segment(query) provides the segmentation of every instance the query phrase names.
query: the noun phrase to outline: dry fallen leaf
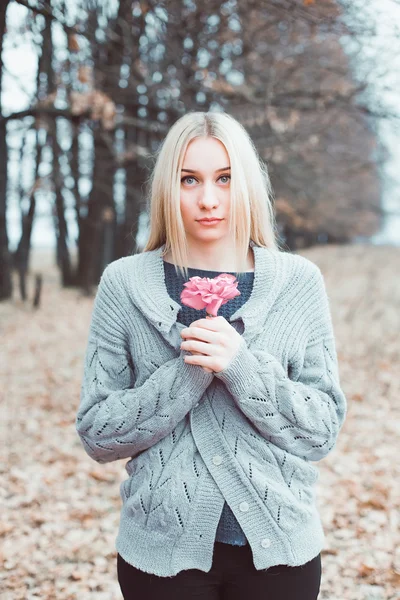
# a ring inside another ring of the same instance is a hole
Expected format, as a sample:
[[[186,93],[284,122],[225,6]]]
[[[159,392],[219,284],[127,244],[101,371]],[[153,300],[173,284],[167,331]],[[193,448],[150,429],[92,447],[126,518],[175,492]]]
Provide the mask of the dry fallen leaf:
[[[1,580],[1,596],[6,600],[37,598],[44,600],[122,600],[116,575],[115,539],[118,529],[120,505],[119,484],[126,476],[124,460],[99,466],[86,455],[75,430],[75,416],[79,401],[83,361],[93,301],[74,289],[60,289],[58,272],[52,256],[35,250],[31,262],[32,277],[38,264],[44,276],[42,306],[37,312],[17,301],[0,303],[0,322],[2,337],[2,357],[0,375],[5,382],[3,397],[12,399],[12,409],[2,411],[5,442],[0,450],[0,487],[2,494],[0,570],[6,574]],[[319,600],[399,600],[400,576],[400,461],[396,460],[399,440],[400,386],[398,371],[400,351],[400,287],[396,278],[400,256],[400,248],[356,246],[320,246],[301,252],[319,266],[323,272],[330,300],[340,362],[340,378],[348,400],[348,414],[336,447],[325,459],[316,464],[321,474],[316,487],[317,502],[326,536],[326,543],[322,553],[323,572]]]

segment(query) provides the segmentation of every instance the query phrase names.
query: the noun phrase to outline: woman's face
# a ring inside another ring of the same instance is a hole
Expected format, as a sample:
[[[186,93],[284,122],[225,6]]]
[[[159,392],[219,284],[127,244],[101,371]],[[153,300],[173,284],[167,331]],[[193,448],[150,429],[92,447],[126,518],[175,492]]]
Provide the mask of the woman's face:
[[[230,205],[230,160],[225,147],[222,142],[212,137],[193,139],[188,146],[184,159],[181,173],[180,202],[181,213],[187,237],[197,241],[215,241],[224,237],[228,234],[228,225]],[[209,217],[215,217],[223,220],[213,225],[204,225],[198,220]]]

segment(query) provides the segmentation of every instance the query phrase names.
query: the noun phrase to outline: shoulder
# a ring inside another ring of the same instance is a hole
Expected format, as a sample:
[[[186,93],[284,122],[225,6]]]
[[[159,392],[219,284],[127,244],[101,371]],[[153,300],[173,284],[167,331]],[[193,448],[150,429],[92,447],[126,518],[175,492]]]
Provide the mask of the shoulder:
[[[103,271],[97,289],[95,302],[97,307],[101,306],[108,311],[111,307],[114,312],[119,310],[123,310],[128,303],[128,297],[126,279],[136,260],[136,255],[125,257],[117,259],[108,264]]]
[[[279,251],[279,267],[281,271],[281,278],[282,284],[279,295],[278,304],[284,311],[291,311],[299,317],[295,321],[302,329],[307,340],[313,340],[332,335],[332,325],[330,313],[330,304],[323,275],[318,265],[302,255]]]
[[[155,272],[154,265],[154,255],[152,251],[134,254],[117,259],[108,264],[101,277],[98,289],[98,293],[102,295],[105,293],[109,296],[114,295],[114,305],[118,304],[130,311],[132,303],[136,301],[141,294],[140,290],[146,285],[147,276]]]
[[[278,304],[284,306],[285,310],[302,311],[308,315],[316,315],[329,309],[327,292],[323,275],[318,265],[304,256],[287,252],[277,251],[276,277],[279,282],[277,285],[279,292],[277,298]]]
[[[135,254],[128,256],[122,257],[111,262],[106,266],[101,276],[99,284],[99,291],[103,288],[109,288],[118,289],[119,293],[127,291],[129,286],[127,282],[132,278],[135,271],[140,264],[141,254]]]
[[[103,272],[101,279],[118,279],[124,276],[124,274],[129,272],[135,266],[138,261],[139,254],[135,254],[130,256],[122,257],[113,261],[106,266]]]
[[[324,287],[323,276],[319,266],[309,259],[299,254],[277,250],[275,252],[278,264],[277,268],[280,274],[283,288],[302,288],[306,287],[319,288]]]
[[[281,259],[286,266],[290,269],[295,270],[299,272],[303,272],[305,276],[317,275],[321,274],[320,268],[314,262],[302,255],[289,252],[278,251]]]

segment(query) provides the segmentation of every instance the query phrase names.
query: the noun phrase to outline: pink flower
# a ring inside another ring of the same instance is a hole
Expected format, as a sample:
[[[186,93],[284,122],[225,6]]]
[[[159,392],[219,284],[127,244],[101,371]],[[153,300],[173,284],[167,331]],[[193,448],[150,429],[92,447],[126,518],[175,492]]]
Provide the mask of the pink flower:
[[[208,316],[216,317],[220,306],[226,303],[231,299],[241,294],[237,288],[238,283],[234,275],[223,273],[214,278],[202,277],[197,276],[189,278],[189,281],[184,283],[185,288],[180,295],[181,302],[187,306],[200,310],[206,307]]]

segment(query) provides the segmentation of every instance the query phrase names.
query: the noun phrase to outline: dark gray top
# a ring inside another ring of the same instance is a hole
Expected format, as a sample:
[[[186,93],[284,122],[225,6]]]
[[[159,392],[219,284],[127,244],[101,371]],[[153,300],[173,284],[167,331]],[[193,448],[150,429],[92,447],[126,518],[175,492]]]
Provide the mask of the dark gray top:
[[[165,279],[168,292],[171,297],[183,307],[179,311],[177,320],[188,327],[193,321],[206,317],[206,309],[200,310],[196,310],[181,303],[180,298],[180,294],[184,288],[185,278],[178,272],[177,274],[173,264],[168,262],[164,261],[164,265]],[[233,545],[246,545],[248,542],[238,522],[228,504],[225,502],[216,533],[216,541],[227,543]],[[254,272],[243,272],[239,274],[238,283],[238,288],[240,295],[233,298],[219,308],[218,314],[226,318],[226,319],[236,312],[236,310],[246,302],[250,296],[252,290],[254,278]],[[235,272],[206,270],[194,268],[188,268],[189,278],[194,276],[214,278],[222,272],[235,275]]]

